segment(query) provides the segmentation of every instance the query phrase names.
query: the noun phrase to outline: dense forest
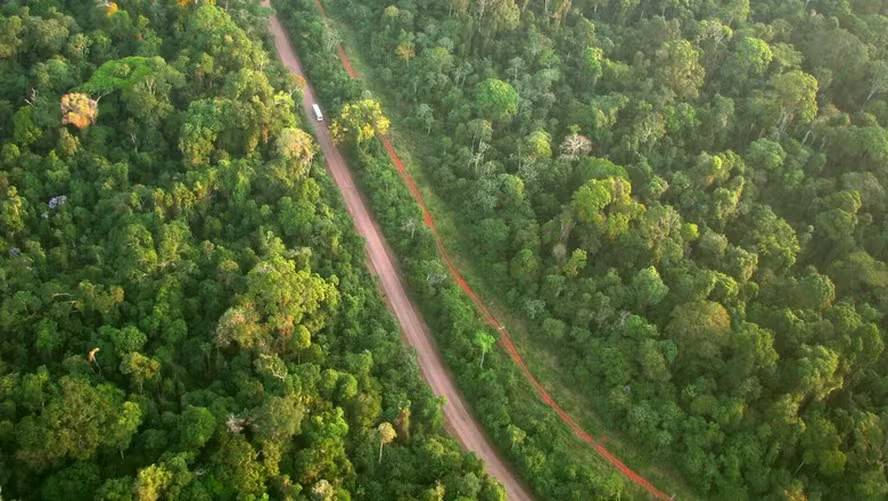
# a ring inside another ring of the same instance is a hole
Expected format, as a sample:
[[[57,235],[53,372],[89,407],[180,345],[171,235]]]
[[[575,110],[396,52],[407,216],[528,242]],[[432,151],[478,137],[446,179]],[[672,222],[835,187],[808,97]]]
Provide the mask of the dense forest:
[[[269,54],[266,28],[269,11],[252,2],[121,0],[114,2],[41,0],[4,2],[0,9],[0,470],[0,498],[61,500],[333,499],[504,499],[501,487],[486,475],[482,464],[443,434],[439,402],[420,381],[414,357],[400,343],[397,327],[364,267],[363,248],[324,170],[313,139],[299,124],[300,87]]]
[[[353,79],[346,70],[337,47],[342,32],[320,10],[314,0],[279,1],[273,3],[289,32],[320,101],[332,113],[331,130],[336,132],[336,137],[389,242],[397,254],[402,274],[460,387],[488,435],[539,499],[573,500],[642,498],[644,494],[575,435],[537,395],[534,388],[504,352],[494,348],[497,339],[462,289],[448,274],[448,269],[419,205],[399,175],[378,134],[392,125],[380,103],[365,85],[365,79]],[[679,485],[679,493],[689,492]]]
[[[549,351],[587,404],[656,462],[674,467],[699,497],[726,499],[874,499],[888,495],[885,467],[888,388],[888,357],[884,350],[885,315],[888,309],[888,194],[883,184],[888,156],[888,6],[877,0],[748,1],[530,0],[374,1],[338,0],[325,5],[347,27],[393,115],[431,188],[449,207],[462,234],[461,248],[485,281],[529,327],[533,340],[525,349]],[[476,405],[494,437],[525,435],[511,443],[519,452],[543,433],[508,421],[507,410]],[[432,301],[452,301],[433,266],[422,275],[412,283]],[[319,52],[332,49],[343,35],[320,20],[308,28]],[[539,475],[546,461],[541,456],[521,467],[540,493],[557,494]],[[358,100],[355,90],[341,78],[329,81],[341,100]],[[391,190],[391,173],[378,170],[382,190]],[[358,146],[356,156],[374,155],[376,145]]]

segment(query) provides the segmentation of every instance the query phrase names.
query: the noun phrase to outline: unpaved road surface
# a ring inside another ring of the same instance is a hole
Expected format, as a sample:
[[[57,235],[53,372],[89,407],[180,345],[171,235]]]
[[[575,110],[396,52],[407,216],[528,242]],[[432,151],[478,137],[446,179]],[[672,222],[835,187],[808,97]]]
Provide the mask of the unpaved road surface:
[[[400,324],[402,335],[416,350],[418,362],[422,375],[435,394],[446,396],[446,403],[443,409],[447,430],[467,449],[475,453],[485,464],[488,472],[504,485],[508,499],[520,501],[533,499],[498,454],[482,430],[479,423],[472,417],[450,374],[445,367],[432,339],[415,306],[409,299],[386,246],[380,230],[369,212],[337,147],[333,144],[325,122],[316,122],[310,105],[318,102],[306,78],[303,102],[304,110],[313,126],[329,170],[344,199],[346,207],[352,218],[359,234],[364,238],[369,261],[390,307]],[[291,71],[305,78],[300,62],[290,44],[276,16],[270,18],[270,28],[280,58]]]

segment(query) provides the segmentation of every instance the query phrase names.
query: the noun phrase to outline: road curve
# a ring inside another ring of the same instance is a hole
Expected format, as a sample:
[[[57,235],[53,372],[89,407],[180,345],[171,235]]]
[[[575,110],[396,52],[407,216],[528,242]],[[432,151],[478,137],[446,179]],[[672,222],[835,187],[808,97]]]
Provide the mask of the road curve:
[[[502,459],[489,441],[478,423],[471,415],[449,372],[445,367],[427,327],[422,320],[415,305],[408,298],[378,225],[370,214],[338,148],[333,144],[325,122],[316,122],[310,106],[317,101],[299,61],[276,16],[271,16],[269,26],[279,56],[288,69],[306,80],[303,96],[303,108],[313,126],[318,141],[327,163],[327,167],[343,197],[347,209],[353,220],[358,233],[365,239],[365,248],[370,264],[383,291],[389,306],[400,324],[402,335],[416,350],[418,364],[423,377],[436,395],[442,395],[447,398],[443,410],[447,430],[468,450],[472,451],[485,463],[488,473],[497,479],[504,487],[508,499],[517,501],[532,500],[532,497]]]

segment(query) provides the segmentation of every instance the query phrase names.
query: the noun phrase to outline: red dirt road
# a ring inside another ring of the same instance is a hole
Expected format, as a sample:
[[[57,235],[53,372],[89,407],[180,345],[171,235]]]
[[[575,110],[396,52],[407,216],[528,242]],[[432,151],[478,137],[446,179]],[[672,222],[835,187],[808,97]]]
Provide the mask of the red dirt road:
[[[422,209],[425,223],[432,230],[435,240],[436,246],[452,277],[472,301],[489,325],[499,332],[499,343],[535,389],[541,400],[555,411],[562,421],[583,441],[593,447],[595,451],[631,481],[644,489],[655,498],[667,501],[673,499],[655,487],[652,483],[630,468],[578,425],[568,413],[561,408],[530,371],[520,354],[503,324],[492,315],[486,305],[467,283],[453,262],[438,233],[433,219],[425,204],[421,193],[386,136],[380,136],[390,158],[407,185],[413,197]],[[350,63],[341,43],[337,52],[345,69],[351,78],[357,78],[357,74]],[[314,0],[322,15],[327,16],[319,0]]]
[[[533,499],[498,454],[470,413],[451,376],[440,357],[429,332],[413,303],[409,300],[379,228],[371,216],[338,149],[334,146],[325,122],[314,121],[311,105],[317,102],[313,92],[306,79],[303,102],[305,112],[313,126],[322,151],[326,159],[328,169],[341,193],[358,232],[365,240],[368,259],[387,300],[401,327],[402,335],[416,350],[418,364],[423,377],[435,394],[446,396],[446,402],[443,409],[447,430],[467,449],[475,453],[485,464],[488,472],[504,485],[508,499],[521,501]],[[276,16],[271,16],[269,27],[274,38],[277,51],[284,64],[293,72],[305,78],[300,62],[290,44]]]
[[[426,206],[420,192],[395,151],[387,137],[382,136],[382,140],[389,155],[408,187],[414,198],[422,208],[425,222],[434,235],[436,246],[452,277],[472,301],[489,325],[499,332],[499,343],[506,351],[512,360],[521,370],[526,378],[536,390],[541,400],[554,410],[563,422],[582,440],[593,447],[595,451],[634,483],[642,487],[657,499],[668,500],[673,499],[657,488],[646,479],[631,469],[578,425],[567,412],[562,409],[533,375],[526,365],[505,328],[490,312],[486,305],[466,282],[452,260],[443,244],[431,215]]]

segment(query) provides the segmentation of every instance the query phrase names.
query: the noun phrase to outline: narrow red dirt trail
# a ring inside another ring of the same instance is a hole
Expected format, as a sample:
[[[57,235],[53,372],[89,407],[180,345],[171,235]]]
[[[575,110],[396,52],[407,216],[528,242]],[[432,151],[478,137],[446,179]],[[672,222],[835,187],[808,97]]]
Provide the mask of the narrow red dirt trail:
[[[519,366],[526,378],[534,387],[542,400],[556,412],[563,422],[567,424],[583,441],[593,446],[597,453],[604,458],[628,478],[659,499],[670,500],[670,497],[655,487],[647,480],[627,466],[574,422],[570,415],[559,406],[529,370],[504,326],[492,315],[486,305],[466,282],[450,257],[439,235],[435,224],[420,192],[387,137],[381,136],[386,150],[416,201],[422,209],[425,222],[434,235],[436,247],[455,281],[470,298],[487,322],[500,333],[499,343],[506,351],[515,364]]]
[[[425,223],[431,230],[434,236],[436,246],[452,277],[469,297],[485,319],[500,334],[499,343],[506,351],[512,360],[522,371],[527,379],[536,390],[541,400],[553,409],[563,422],[569,426],[579,438],[593,447],[595,451],[634,483],[642,487],[655,497],[664,500],[673,499],[658,489],[649,481],[627,466],[599,442],[595,440],[575,422],[571,416],[560,407],[530,371],[504,326],[490,312],[486,305],[466,282],[452,260],[443,243],[421,193],[391,144],[387,136],[383,135],[381,138],[391,160],[404,180],[415,200],[422,209]],[[353,78],[358,78],[341,44],[339,45],[338,54],[347,73]],[[314,0],[322,15],[327,16],[319,0]]]
[[[348,59],[344,49],[341,44],[338,48],[338,53],[344,67],[349,76],[354,79],[359,78],[356,72],[353,68],[349,60]]]

